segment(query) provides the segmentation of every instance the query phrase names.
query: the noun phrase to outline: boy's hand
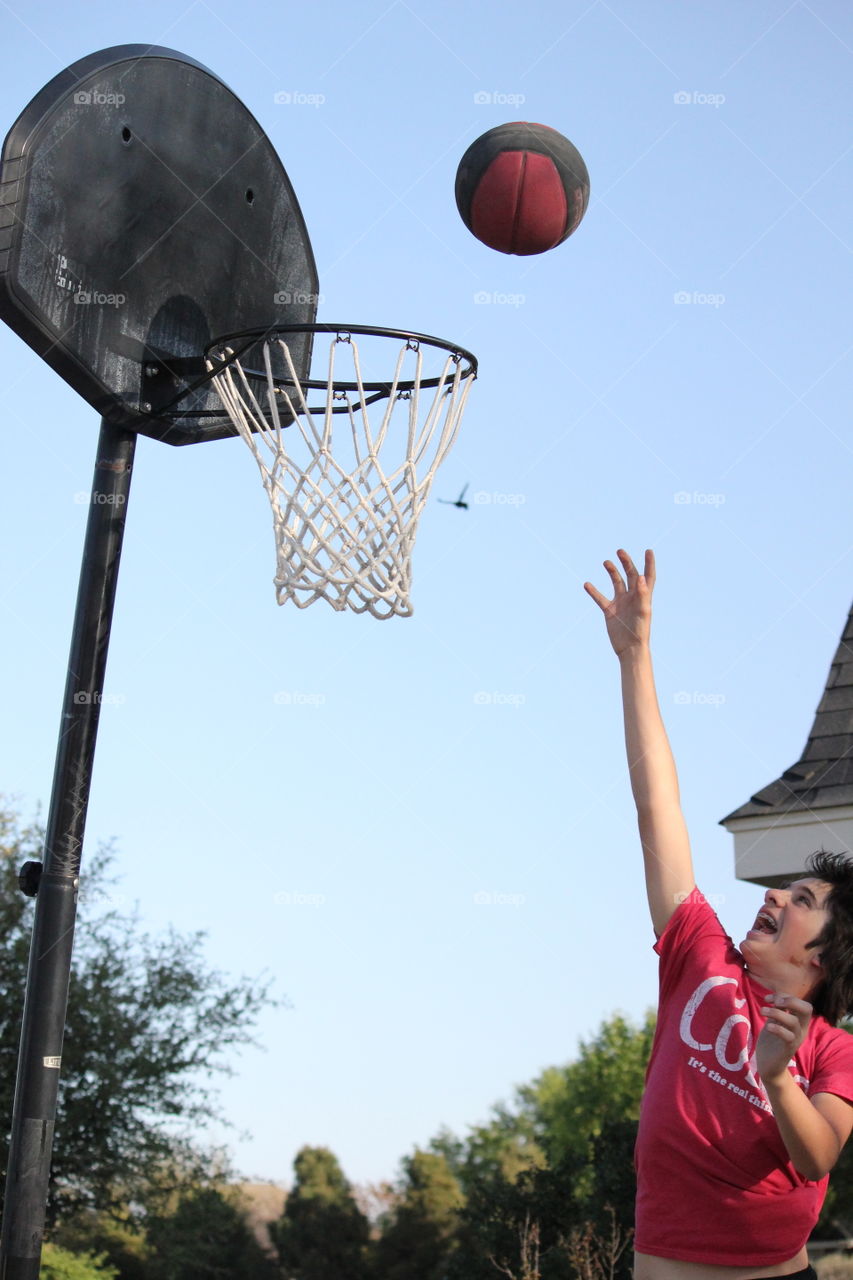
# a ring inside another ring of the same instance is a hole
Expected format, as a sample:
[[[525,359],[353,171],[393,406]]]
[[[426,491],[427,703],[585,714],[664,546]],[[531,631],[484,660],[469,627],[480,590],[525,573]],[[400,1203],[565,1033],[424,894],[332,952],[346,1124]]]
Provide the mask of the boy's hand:
[[[757,1070],[764,1084],[770,1083],[787,1073],[788,1064],[806,1038],[813,1010],[811,1003],[782,993],[768,996],[768,1003],[759,1010],[767,1020],[756,1042],[755,1057]]]
[[[846,1099],[828,1092],[818,1092],[808,1097],[788,1068],[791,1059],[806,1037],[813,1010],[809,1002],[781,993],[770,993],[760,1011],[767,1019],[756,1041],[755,1061],[781,1137],[796,1172],[811,1181],[821,1181],[834,1166],[853,1128],[853,1107]]]
[[[610,601],[590,583],[586,582],[583,587],[604,613],[608,636],[615,653],[620,656],[636,645],[648,645],[651,620],[651,601],[655,580],[655,565],[654,554],[650,549],[645,552],[644,574],[640,575],[627,551],[620,549],[617,553],[625,574],[624,578],[615,564],[610,560],[603,562],[613,584],[614,596]]]

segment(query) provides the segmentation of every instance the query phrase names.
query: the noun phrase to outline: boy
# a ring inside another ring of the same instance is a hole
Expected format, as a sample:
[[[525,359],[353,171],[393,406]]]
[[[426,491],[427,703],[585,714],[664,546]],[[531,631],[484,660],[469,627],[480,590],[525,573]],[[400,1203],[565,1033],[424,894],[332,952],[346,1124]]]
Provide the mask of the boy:
[[[688,835],[680,806],[675,766],[657,703],[649,643],[655,564],[648,550],[642,575],[624,550],[617,552],[621,567],[605,560],[614,593],[610,600],[588,582],[584,588],[604,612],[608,636],[620,663],[626,746],[644,858],[647,894],[660,962],[660,1017],[648,1068],[636,1153],[638,1187],[634,1280],[757,1280],[764,1277],[815,1278],[805,1247],[825,1196],[828,1175],[853,1127],[853,1037],[833,1025],[853,1007],[853,864],[840,854],[817,854],[810,860],[812,872],[785,889],[773,889],[738,951],[695,886]]]

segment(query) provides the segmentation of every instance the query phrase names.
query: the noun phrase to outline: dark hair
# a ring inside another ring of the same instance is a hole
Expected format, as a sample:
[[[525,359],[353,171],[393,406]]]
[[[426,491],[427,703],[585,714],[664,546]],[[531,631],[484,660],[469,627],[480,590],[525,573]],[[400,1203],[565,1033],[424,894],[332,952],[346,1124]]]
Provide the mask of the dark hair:
[[[823,977],[809,998],[815,1011],[833,1026],[853,1011],[853,859],[846,854],[822,850],[811,855],[807,862],[808,874],[832,886],[826,900],[829,918],[817,939],[807,945],[819,949]]]

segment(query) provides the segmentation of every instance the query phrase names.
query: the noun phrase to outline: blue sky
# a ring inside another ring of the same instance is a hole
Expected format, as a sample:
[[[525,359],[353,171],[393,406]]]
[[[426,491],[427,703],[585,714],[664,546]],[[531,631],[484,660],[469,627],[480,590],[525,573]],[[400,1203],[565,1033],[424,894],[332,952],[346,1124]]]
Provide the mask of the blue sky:
[[[655,998],[655,968],[621,739],[617,668],[583,583],[619,545],[658,553],[655,653],[661,701],[676,753],[699,880],[738,939],[753,917],[758,891],[734,880],[732,841],[717,821],[799,757],[851,601],[850,244],[853,12],[839,0],[560,1],[505,10],[480,0],[294,4],[149,1],[146,5],[3,3],[0,102],[6,129],[38,89],[67,64],[106,45],[149,42],[186,52],[223,78],[258,118],[285,163],[307,221],[320,274],[320,318],[413,328],[467,345],[481,360],[462,433],[421,522],[414,564],[414,618],[388,621],[275,605],[270,515],[253,460],[237,439],[177,450],[142,438],[137,453],[87,832],[88,847],[115,836],[123,897],[151,928],[206,929],[210,963],[231,973],[270,971],[293,1007],[263,1017],[264,1053],[246,1051],[222,1093],[223,1111],[246,1136],[231,1145],[244,1175],[287,1181],[301,1144],[329,1144],[354,1182],[392,1177],[401,1157],[445,1125],[462,1132],[545,1067],[566,1060],[613,1010],[639,1017]],[[0,333],[3,474],[2,787],[28,813],[48,799],[76,585],[98,423],[94,413],[5,326]],[[513,118],[545,122],[572,138],[591,171],[591,203],[580,230],[555,252],[524,260],[493,253],[470,236],[456,213],[452,186],[459,157],[479,133]],[[467,512],[436,503],[468,484],[476,500]]]

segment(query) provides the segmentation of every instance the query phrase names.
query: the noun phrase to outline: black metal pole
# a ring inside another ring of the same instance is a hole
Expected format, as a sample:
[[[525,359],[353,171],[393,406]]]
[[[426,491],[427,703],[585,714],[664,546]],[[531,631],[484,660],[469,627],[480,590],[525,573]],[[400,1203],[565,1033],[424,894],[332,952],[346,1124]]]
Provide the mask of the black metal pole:
[[[41,876],[38,887],[25,997],[0,1248],[1,1280],[38,1280],[43,1237],[77,901],[78,877],[102,694],[136,436],[102,420],[77,598]]]

